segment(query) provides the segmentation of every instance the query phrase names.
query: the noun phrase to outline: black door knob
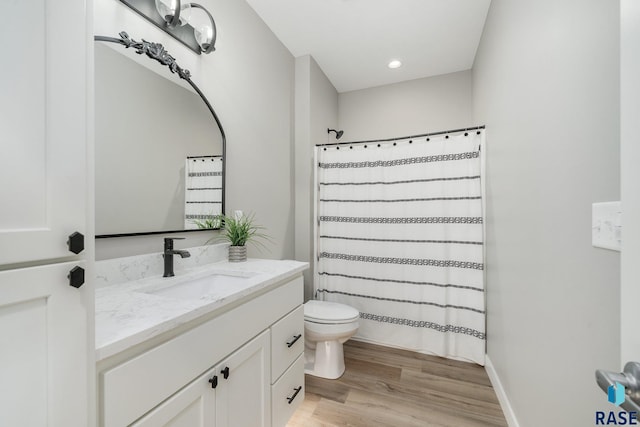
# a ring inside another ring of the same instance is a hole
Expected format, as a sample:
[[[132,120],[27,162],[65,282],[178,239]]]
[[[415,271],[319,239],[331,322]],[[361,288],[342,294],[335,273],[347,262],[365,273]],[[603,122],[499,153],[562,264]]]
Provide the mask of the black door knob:
[[[221,370],[221,372],[223,375],[224,379],[228,379],[230,371],[229,372],[229,367],[225,367],[225,368]]]
[[[75,232],[68,236],[67,244],[70,252],[75,253],[73,254],[78,254],[84,250],[84,235],[78,232]]]
[[[69,280],[69,285],[76,288],[80,288],[84,284],[85,280],[85,273],[84,269],[78,266],[71,269],[67,277]]]

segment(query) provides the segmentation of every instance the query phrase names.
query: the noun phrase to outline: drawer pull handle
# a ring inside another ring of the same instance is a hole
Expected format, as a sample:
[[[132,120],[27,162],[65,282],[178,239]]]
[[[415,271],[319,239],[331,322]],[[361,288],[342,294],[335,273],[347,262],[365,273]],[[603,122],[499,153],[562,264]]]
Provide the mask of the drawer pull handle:
[[[291,348],[302,336],[302,334],[297,334],[299,335],[295,335],[292,341],[286,343],[288,348]]]
[[[225,379],[228,379],[230,373],[229,368],[230,367],[225,367],[225,368],[221,370],[221,373],[223,374],[223,378]]]
[[[217,387],[218,383],[218,377],[219,376],[215,375],[210,379],[208,381],[210,384],[211,382],[211,386],[214,390]]]
[[[302,386],[298,386],[300,387],[294,388],[295,392],[294,393],[291,397],[287,397],[288,404],[291,404],[297,396],[301,390],[302,388]]]

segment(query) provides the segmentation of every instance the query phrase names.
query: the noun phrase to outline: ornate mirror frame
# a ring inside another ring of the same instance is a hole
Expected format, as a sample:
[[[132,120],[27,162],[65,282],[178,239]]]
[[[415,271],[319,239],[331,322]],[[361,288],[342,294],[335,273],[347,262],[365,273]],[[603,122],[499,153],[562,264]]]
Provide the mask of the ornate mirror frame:
[[[167,52],[162,44],[145,41],[138,42],[131,38],[125,31],[119,33],[120,38],[98,35],[94,36],[94,40],[119,44],[127,48],[133,48],[138,55],[144,54],[148,57],[157,61],[161,64],[167,66],[172,73],[177,75],[188,83],[200,97],[207,107],[214,119],[221,133],[222,151],[222,199],[221,214],[225,215],[225,188],[226,166],[226,138],[225,133],[219,118],[206,97],[198,87],[191,79],[190,71],[179,66],[174,58]],[[215,229],[194,229],[140,232],[96,235],[95,238],[105,238],[148,235],[160,234],[192,232],[197,231],[210,231]]]

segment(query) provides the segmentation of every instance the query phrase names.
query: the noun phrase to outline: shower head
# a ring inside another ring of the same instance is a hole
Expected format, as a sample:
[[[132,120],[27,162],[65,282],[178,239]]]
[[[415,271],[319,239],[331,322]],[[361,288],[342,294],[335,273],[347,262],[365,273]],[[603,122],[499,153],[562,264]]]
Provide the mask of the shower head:
[[[337,140],[341,138],[344,132],[345,131],[341,130],[338,131],[334,129],[328,129],[328,133],[333,132],[337,133],[336,134],[336,138]]]

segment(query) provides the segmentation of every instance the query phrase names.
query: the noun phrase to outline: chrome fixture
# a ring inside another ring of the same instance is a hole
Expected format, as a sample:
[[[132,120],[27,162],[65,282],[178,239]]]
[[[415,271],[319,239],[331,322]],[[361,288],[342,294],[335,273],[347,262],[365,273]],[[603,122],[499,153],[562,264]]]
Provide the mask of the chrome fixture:
[[[204,53],[208,54],[214,51],[217,33],[215,21],[209,11],[205,9],[202,5],[181,0],[120,0],[120,1],[182,43],[198,54]]]
[[[342,130],[328,129],[327,131],[328,133],[335,132],[336,134],[336,140],[340,139],[343,135],[344,131]]]
[[[173,255],[180,255],[181,258],[186,258],[190,257],[190,253],[188,251],[180,250],[174,250],[173,246],[174,240],[182,240],[185,238],[177,237],[172,238],[164,238],[164,249],[163,253],[164,261],[164,272],[163,277],[174,277]]]
[[[609,388],[614,387],[618,384],[624,387],[625,394],[624,401],[618,405],[629,412],[640,412],[640,362],[627,362],[622,373],[618,373],[602,370],[596,370],[596,381],[600,388],[606,393],[611,393]]]

